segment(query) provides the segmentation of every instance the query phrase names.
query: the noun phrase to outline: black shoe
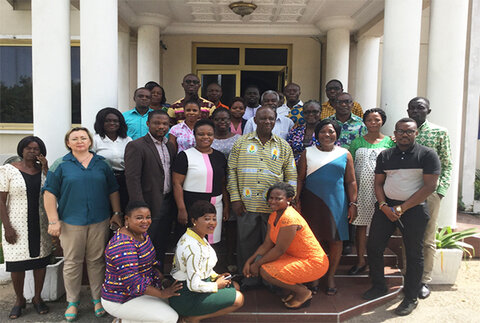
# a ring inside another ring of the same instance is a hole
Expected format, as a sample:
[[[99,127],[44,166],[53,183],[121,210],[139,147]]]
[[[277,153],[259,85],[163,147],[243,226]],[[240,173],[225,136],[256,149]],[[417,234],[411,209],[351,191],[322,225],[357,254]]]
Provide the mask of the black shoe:
[[[395,310],[395,314],[399,315],[400,316],[404,316],[408,315],[416,308],[418,304],[418,300],[416,299],[410,299],[404,298],[404,299],[400,304]]]
[[[357,275],[365,271],[367,266],[365,265],[361,267],[359,267],[356,265],[355,265],[348,271],[348,275]]]
[[[368,290],[362,295],[362,298],[366,300],[371,300],[382,297],[388,293],[388,289],[386,287],[382,288],[373,287]]]
[[[422,285],[419,292],[418,297],[421,299],[425,299],[430,296],[431,291],[430,290],[427,284],[422,284]]]
[[[352,245],[348,244],[346,244],[343,246],[342,255],[347,255],[352,253]]]

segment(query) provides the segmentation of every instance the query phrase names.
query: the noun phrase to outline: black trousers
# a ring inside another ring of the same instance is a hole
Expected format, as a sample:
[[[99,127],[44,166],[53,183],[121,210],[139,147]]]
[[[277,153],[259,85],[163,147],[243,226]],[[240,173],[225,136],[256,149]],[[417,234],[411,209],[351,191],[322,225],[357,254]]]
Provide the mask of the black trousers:
[[[384,273],[384,252],[390,237],[393,233],[396,227],[399,227],[402,233],[405,249],[407,261],[407,266],[404,285],[404,291],[405,297],[412,299],[416,299],[420,289],[424,263],[423,254],[423,244],[424,234],[429,217],[428,208],[425,202],[408,210],[400,217],[403,227],[400,225],[399,221],[391,222],[388,218],[378,207],[378,202],[376,208],[371,224],[367,245],[368,262],[370,269],[370,276],[373,286],[381,289],[386,288]],[[387,203],[392,206],[399,205],[404,202],[387,199]]]
[[[148,232],[156,253],[156,258],[161,264],[161,268],[163,268],[165,255],[169,243],[172,226],[172,224],[176,218],[177,215],[175,202],[172,191],[164,196],[164,197],[159,214],[152,214],[152,222]]]

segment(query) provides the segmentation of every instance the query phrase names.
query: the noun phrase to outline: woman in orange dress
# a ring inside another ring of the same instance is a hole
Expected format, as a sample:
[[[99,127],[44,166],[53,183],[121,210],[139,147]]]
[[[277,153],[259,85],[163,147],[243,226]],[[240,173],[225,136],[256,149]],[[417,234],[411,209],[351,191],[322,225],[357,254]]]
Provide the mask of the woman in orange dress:
[[[287,290],[291,293],[282,300],[287,308],[296,309],[309,306],[313,294],[303,283],[314,281],[323,276],[328,270],[328,258],[305,220],[290,204],[295,195],[295,188],[286,183],[280,182],[270,187],[267,193],[267,200],[273,211],[268,219],[268,229],[264,243],[258,249],[246,262],[242,273],[247,277],[260,275],[264,280],[271,284]]]

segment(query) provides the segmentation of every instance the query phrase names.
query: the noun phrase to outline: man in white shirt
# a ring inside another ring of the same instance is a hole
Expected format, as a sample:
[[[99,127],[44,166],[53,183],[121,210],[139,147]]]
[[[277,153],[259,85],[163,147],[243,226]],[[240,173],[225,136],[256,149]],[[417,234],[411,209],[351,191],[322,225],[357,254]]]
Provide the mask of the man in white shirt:
[[[276,113],[276,121],[272,133],[280,137],[285,140],[291,128],[293,127],[294,123],[292,120],[284,116],[280,115],[276,112],[279,99],[278,93],[272,90],[268,90],[263,93],[261,98],[262,106],[271,107]],[[253,116],[247,122],[244,129],[244,134],[247,134],[251,132],[255,131],[257,126]]]
[[[243,119],[248,120],[253,117],[254,117],[256,112],[260,106],[259,103],[260,95],[259,88],[255,85],[250,85],[245,88],[244,97],[244,98],[246,105],[245,110],[245,114],[243,115]]]

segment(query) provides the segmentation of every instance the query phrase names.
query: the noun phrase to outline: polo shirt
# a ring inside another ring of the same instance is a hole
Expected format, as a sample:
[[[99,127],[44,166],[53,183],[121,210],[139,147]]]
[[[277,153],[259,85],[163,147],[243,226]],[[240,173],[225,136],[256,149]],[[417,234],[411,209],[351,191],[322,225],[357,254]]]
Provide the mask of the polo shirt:
[[[288,134],[291,129],[294,125],[294,123],[291,119],[281,116],[276,115],[278,116],[277,117],[274,128],[273,127],[272,133],[282,138],[282,139],[286,140]],[[257,126],[254,120],[254,116],[247,121],[247,122],[242,133],[247,134],[251,132],[256,131]]]
[[[70,153],[56,160],[53,165],[49,168],[46,181],[41,192],[48,191],[57,197],[59,219],[66,223],[73,225],[87,225],[101,222],[110,217],[110,204],[109,195],[117,191],[119,187],[111,167],[107,163],[104,157],[94,153],[87,169]]]
[[[123,113],[124,118],[127,125],[127,136],[134,140],[144,136],[148,133],[148,127],[146,124],[148,118],[148,114],[154,109],[149,108],[147,112],[143,116],[134,108]]]
[[[384,191],[387,198],[394,200],[403,201],[407,200],[424,185],[423,178],[423,174],[431,174],[435,175],[440,174],[441,169],[439,157],[433,149],[414,143],[408,150],[402,151],[396,146],[382,151],[377,158],[375,174],[382,174],[386,175],[384,186]]]
[[[270,213],[272,212],[266,200],[266,195],[270,186],[280,181],[289,183],[295,188],[297,183],[297,172],[292,150],[286,141],[273,134],[270,139],[264,145],[260,140],[256,132],[252,132],[241,137],[234,144],[228,159],[228,173],[227,188],[232,202],[239,201],[243,202],[247,211],[251,212]]]
[[[174,120],[174,124],[176,124],[185,121],[184,106],[186,101],[185,98],[182,98],[173,103],[167,111],[167,113],[172,120]],[[216,109],[215,104],[202,97],[198,97],[197,101],[200,107],[200,117],[203,119],[208,119],[213,111]]]

